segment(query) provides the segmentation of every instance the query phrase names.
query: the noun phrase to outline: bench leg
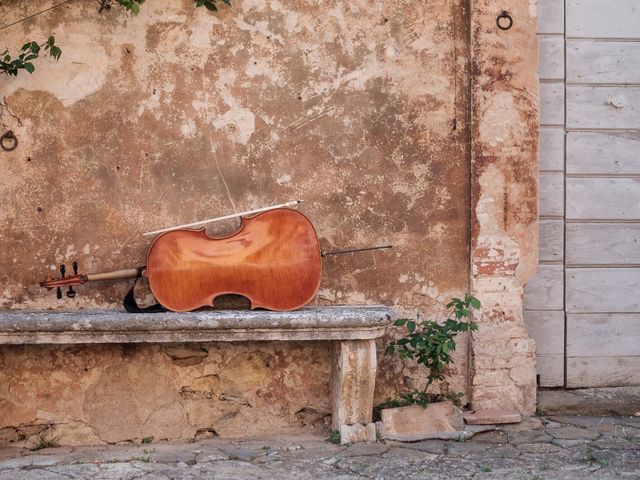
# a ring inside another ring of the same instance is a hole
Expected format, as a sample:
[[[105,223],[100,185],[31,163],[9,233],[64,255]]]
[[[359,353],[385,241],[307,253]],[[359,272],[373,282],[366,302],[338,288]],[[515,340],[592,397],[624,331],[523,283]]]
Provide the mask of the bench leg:
[[[343,438],[343,443],[354,443],[358,441],[375,441],[375,426],[371,423],[377,363],[376,358],[376,346],[374,340],[347,340],[334,342],[334,349],[332,395],[332,429],[340,431]]]

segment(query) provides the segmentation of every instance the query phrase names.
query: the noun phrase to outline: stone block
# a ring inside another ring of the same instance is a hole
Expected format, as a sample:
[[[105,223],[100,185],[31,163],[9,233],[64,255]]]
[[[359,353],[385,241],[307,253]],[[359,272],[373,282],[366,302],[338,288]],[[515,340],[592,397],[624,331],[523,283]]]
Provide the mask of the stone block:
[[[376,346],[374,340],[362,340],[358,341],[344,341],[335,343],[333,370],[333,389],[332,393],[333,399],[332,429],[336,430],[345,425],[367,424],[371,422],[377,365],[376,358]]]
[[[600,433],[593,430],[578,427],[570,425],[549,430],[549,432],[555,439],[570,440],[594,440],[600,437]]]
[[[432,438],[456,438],[456,434],[462,431],[463,423],[459,409],[455,408],[451,401],[430,404],[425,407],[417,405],[382,410],[382,432],[385,439],[404,441],[417,441]]]
[[[496,409],[494,410],[488,410],[476,411],[472,413],[464,413],[464,422],[471,425],[484,425],[503,424],[518,423],[522,421],[522,416],[517,412],[510,410]]]
[[[376,427],[374,423],[369,423],[367,424],[358,424],[350,425],[344,424],[339,427],[340,441],[341,445],[365,442],[376,442]]]

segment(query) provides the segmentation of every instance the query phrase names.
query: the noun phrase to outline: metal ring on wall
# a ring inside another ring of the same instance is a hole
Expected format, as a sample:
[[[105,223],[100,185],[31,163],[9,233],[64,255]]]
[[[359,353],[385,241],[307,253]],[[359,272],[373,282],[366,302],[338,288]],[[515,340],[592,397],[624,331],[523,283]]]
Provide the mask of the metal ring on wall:
[[[506,11],[503,10],[496,20],[497,27],[502,30],[509,30],[513,25],[513,19],[510,14]],[[506,19],[506,22],[503,21],[503,19]]]
[[[16,149],[18,145],[18,139],[10,129],[0,137],[0,147],[4,150],[8,152]]]

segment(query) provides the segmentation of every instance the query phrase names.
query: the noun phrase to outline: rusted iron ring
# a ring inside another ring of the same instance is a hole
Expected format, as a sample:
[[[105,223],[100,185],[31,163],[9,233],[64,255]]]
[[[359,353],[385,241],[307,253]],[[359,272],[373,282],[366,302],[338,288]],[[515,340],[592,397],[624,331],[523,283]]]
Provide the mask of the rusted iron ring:
[[[513,19],[510,14],[506,11],[503,10],[498,16],[496,20],[497,27],[502,30],[509,30],[513,25]],[[503,21],[503,19],[506,19],[506,22]]]
[[[0,146],[3,150],[7,151],[11,151],[17,148],[18,144],[18,139],[10,129],[0,137]]]

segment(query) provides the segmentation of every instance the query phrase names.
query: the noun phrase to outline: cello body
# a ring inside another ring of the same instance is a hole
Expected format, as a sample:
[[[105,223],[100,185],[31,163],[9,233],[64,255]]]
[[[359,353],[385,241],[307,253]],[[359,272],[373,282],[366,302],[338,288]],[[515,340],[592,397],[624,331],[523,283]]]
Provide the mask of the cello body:
[[[259,308],[281,311],[293,310],[305,305],[314,297],[319,287],[321,274],[321,256],[319,242],[314,228],[309,219],[298,211],[286,208],[279,208],[249,217],[241,217],[241,226],[236,232],[224,237],[209,237],[204,229],[196,230],[185,229],[173,230],[158,236],[148,251],[146,268],[143,274],[148,278],[151,291],[162,306],[173,311],[191,311],[203,307],[211,306],[217,296],[228,294],[242,295],[250,300],[252,309]]]

